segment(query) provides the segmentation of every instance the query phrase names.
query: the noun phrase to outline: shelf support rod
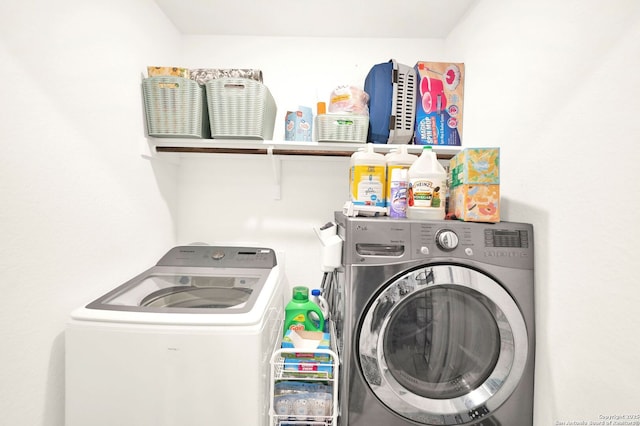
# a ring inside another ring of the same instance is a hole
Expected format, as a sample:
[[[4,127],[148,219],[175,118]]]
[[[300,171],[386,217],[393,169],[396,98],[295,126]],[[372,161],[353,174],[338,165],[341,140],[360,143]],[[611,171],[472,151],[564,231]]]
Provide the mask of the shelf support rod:
[[[271,161],[272,168],[274,180],[274,200],[281,200],[281,157],[274,155],[274,151],[273,146],[269,145],[267,149],[267,154]]]

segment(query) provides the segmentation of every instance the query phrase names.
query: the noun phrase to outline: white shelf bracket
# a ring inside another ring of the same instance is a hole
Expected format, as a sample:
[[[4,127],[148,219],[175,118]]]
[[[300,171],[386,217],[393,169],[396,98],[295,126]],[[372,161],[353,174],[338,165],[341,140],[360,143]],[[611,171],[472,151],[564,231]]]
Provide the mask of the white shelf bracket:
[[[140,150],[140,154],[142,158],[149,160],[153,159],[153,148],[151,145],[151,143],[148,138],[142,138],[141,137],[139,146]]]
[[[269,146],[267,150],[267,154],[271,161],[272,169],[274,180],[274,190],[273,194],[275,200],[281,200],[281,158],[273,154],[273,146]]]

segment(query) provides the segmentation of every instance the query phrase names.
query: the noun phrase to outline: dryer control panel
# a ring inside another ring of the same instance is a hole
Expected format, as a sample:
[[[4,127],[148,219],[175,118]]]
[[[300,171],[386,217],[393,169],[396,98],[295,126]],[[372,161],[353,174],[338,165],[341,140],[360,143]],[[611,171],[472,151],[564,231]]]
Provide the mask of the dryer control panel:
[[[463,259],[510,267],[529,269],[533,268],[533,227],[529,224],[510,222],[501,222],[496,224],[463,222],[450,220],[438,221],[425,221],[379,217],[368,218],[362,217],[348,217],[337,211],[335,217],[338,227],[338,234],[343,240],[343,264],[348,265],[360,264],[364,265],[385,264],[431,259],[442,261],[452,261]]]
[[[529,247],[529,231],[522,229],[518,230],[492,229],[485,229],[485,247],[504,247],[527,248]]]
[[[497,224],[450,221],[412,221],[411,228],[412,259],[423,259],[427,257],[437,257],[448,256],[457,259],[465,259],[502,266],[529,269],[533,268],[532,226],[528,224],[509,222],[502,222]]]

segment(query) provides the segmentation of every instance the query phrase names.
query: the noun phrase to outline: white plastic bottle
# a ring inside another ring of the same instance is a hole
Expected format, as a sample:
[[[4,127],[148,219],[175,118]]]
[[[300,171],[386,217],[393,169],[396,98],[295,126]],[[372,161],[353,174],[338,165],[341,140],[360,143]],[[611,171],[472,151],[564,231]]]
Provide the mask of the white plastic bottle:
[[[386,207],[385,189],[386,173],[386,164],[384,155],[374,152],[373,144],[369,143],[366,148],[352,154],[350,162],[350,201],[356,206],[363,206]]]
[[[328,303],[325,298],[321,294],[321,289],[312,289],[311,293],[310,300],[317,304],[320,308],[325,318],[328,319],[330,314]]]
[[[399,145],[398,149],[393,149],[390,153],[385,156],[387,173],[386,184],[387,214],[391,217],[402,218],[406,217],[408,180],[408,168],[417,160],[418,156],[408,153],[408,149],[407,145]]]
[[[325,320],[325,330],[322,331],[328,331],[328,325],[327,321],[330,317],[330,313],[329,306],[327,300],[323,297],[321,293],[322,293],[320,289],[311,289],[311,295],[309,296],[309,300],[315,303],[321,310]],[[312,320],[314,320],[313,314],[311,316]]]
[[[431,146],[424,146],[422,153],[409,169],[408,174],[408,180],[409,184],[408,193],[407,219],[443,220],[445,217],[445,210],[446,172],[442,166],[438,161],[436,155],[433,151]]]

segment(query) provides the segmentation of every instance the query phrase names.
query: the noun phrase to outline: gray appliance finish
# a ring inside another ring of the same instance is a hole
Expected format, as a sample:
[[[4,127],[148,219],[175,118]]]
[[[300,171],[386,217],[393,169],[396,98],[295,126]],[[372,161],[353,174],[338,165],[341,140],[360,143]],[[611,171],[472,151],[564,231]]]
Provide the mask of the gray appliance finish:
[[[197,245],[177,246],[168,252],[152,267],[96,300],[87,305],[87,309],[163,313],[243,314],[251,311],[270,273],[277,263],[275,252],[271,249],[263,248]]]
[[[335,217],[339,235],[343,240],[343,266],[338,269],[330,286],[332,313],[336,329],[337,345],[342,364],[340,382],[341,426],[365,426],[372,425],[399,426],[420,425],[531,426],[533,421],[534,359],[535,352],[533,228],[531,224],[504,222],[495,224],[452,221],[417,221],[376,217],[348,217],[337,211]]]

